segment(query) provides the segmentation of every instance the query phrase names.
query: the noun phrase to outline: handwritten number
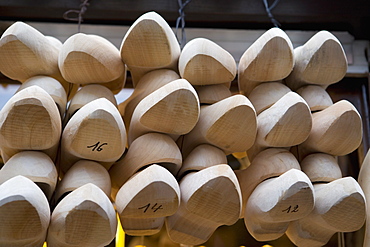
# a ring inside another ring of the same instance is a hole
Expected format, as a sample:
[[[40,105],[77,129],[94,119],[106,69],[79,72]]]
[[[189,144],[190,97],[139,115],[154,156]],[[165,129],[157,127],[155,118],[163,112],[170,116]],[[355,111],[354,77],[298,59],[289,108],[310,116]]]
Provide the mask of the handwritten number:
[[[158,211],[159,209],[163,209],[162,206],[163,205],[161,205],[157,203],[156,203],[151,207],[150,208],[151,204],[149,202],[148,204],[142,207],[138,208],[139,209],[144,209],[144,213],[146,213],[149,208],[154,212]]]
[[[296,205],[292,208],[291,204],[287,209],[283,210],[282,211],[282,212],[293,213],[300,211],[298,209],[299,205]]]
[[[100,141],[90,146],[87,146],[87,148],[92,148],[92,151],[97,151],[99,152],[103,150],[102,146],[107,145],[109,144],[107,143],[105,143],[105,142],[101,144],[100,145]]]

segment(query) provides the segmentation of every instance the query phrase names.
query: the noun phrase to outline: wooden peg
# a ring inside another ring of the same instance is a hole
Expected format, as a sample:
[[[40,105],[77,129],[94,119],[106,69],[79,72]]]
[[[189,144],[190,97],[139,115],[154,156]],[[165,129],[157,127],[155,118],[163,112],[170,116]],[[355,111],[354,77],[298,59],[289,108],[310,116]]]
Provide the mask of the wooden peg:
[[[199,120],[191,132],[186,135],[185,134],[182,152],[185,158],[197,145],[207,143],[216,146],[228,153],[247,151],[254,143],[257,130],[257,123],[255,110],[248,98],[242,95],[234,95],[211,105],[201,107]]]
[[[160,231],[164,223],[165,217],[172,215],[177,211],[180,203],[180,188],[174,176],[166,169],[158,165],[154,164],[137,173],[124,184],[120,189],[117,194],[115,201],[117,207],[117,211],[121,220],[122,227],[126,234],[136,236],[144,236],[152,235]]]
[[[236,75],[236,64],[235,60],[230,53],[214,42],[205,38],[196,38],[186,43],[186,44],[182,50],[179,59],[179,72],[182,78],[186,79],[193,85],[208,85],[229,83],[229,82],[233,81]]]
[[[245,208],[244,208],[251,194],[258,184],[267,179],[278,176],[291,169],[296,169],[300,170],[300,166],[297,160],[294,155],[287,150],[282,148],[268,148],[258,154],[247,168],[242,170],[235,170],[241,188],[243,200],[243,207],[242,216],[244,216]]]
[[[258,241],[269,241],[277,239],[283,235],[287,229],[291,221],[300,219],[308,215],[314,209],[314,189],[309,178],[301,171],[296,169],[291,169],[278,177],[268,179],[262,182],[254,189],[247,202],[245,210],[244,221],[249,233]]]
[[[11,178],[0,185],[0,246],[7,246],[21,247],[28,246],[42,246],[45,240],[50,219],[50,211],[48,202],[44,194],[38,186],[26,177],[20,176],[16,176]]]
[[[217,102],[232,96],[232,94],[229,88],[224,84],[218,84],[214,85],[194,86],[199,98],[200,104],[206,105],[207,104],[213,104]]]
[[[327,91],[323,88],[317,85],[307,85],[299,88],[296,92],[306,101],[310,108],[311,112],[313,112],[320,111],[325,109],[333,104],[333,102],[330,96]]]
[[[148,12],[139,17],[131,26],[125,35],[120,46],[121,57],[125,64],[127,65],[133,79],[133,85],[135,86],[142,76],[148,72],[157,69],[166,68],[177,71],[178,59],[180,55],[180,47],[174,33],[168,24],[160,15],[155,12]]]
[[[24,89],[25,88],[35,85],[40,87],[46,91],[53,99],[57,105],[61,118],[63,120],[66,109],[67,101],[67,96],[65,91],[61,83],[55,79],[51,77],[47,76],[34,76],[25,81],[18,89],[17,92]]]
[[[108,100],[104,98],[99,98],[88,103],[79,109],[67,123],[62,134],[61,147],[61,168],[64,173],[76,162],[81,159],[87,159],[96,161],[102,164],[107,170],[116,161],[121,157],[125,150],[127,141],[126,134],[126,130],[122,119],[117,108]]]
[[[293,51],[293,46],[289,38],[285,32],[278,28],[271,28],[255,41],[243,54],[240,59],[238,70],[238,81],[239,91],[244,95],[249,96],[250,92],[258,85],[264,82],[277,81],[286,78],[291,72],[294,66]]]
[[[314,184],[315,194],[315,206],[313,211],[307,216],[292,223],[289,227],[286,233],[290,240],[295,244],[299,246],[324,246],[336,232],[351,232],[359,230],[365,222],[366,214],[365,196],[361,188],[354,178],[350,177],[346,177],[335,180],[329,183]]]
[[[114,198],[117,192],[125,182],[139,170],[144,167],[153,164],[159,164],[165,167],[175,176],[178,172],[182,163],[182,158],[180,150],[172,138],[167,135],[158,133],[148,133],[137,138],[131,143],[125,156],[119,161],[114,164],[109,171],[112,182],[112,198]]]
[[[26,177],[32,181],[41,188],[45,195],[49,201],[54,193],[57,181],[58,176],[56,167],[52,160],[45,153],[37,151],[23,151],[16,154],[9,159],[4,165],[0,171],[0,184],[1,184],[13,177],[20,175]]]
[[[199,104],[199,100],[195,90],[185,79],[179,79],[171,82],[145,97],[136,107],[133,113],[128,134],[128,140],[129,144],[139,136],[149,132],[156,132],[165,133],[171,135],[178,136],[186,134],[192,130],[198,121],[200,108]]]
[[[104,192],[94,184],[88,183],[76,189],[61,200],[52,213],[47,236],[47,242],[48,246],[67,247],[77,246],[86,247],[91,247],[106,246],[114,239],[117,227],[117,220],[115,211],[111,202]]]
[[[55,202],[59,202],[65,196],[69,193],[82,186],[88,183],[92,183],[98,187],[109,197],[111,192],[111,182],[110,177],[108,172],[102,165],[97,162],[92,161],[88,160],[79,160],[69,169],[63,177],[58,185],[54,196]]]
[[[241,207],[241,197],[239,185],[236,177],[230,166],[223,164],[212,166],[197,172],[190,173],[184,176],[180,182],[181,200],[179,210],[173,215],[166,218],[167,232],[172,241],[183,244],[190,245],[198,245],[207,241],[214,231],[221,225],[232,225],[237,221],[240,215]]]
[[[285,80],[287,84],[292,90],[296,90],[301,87],[308,84],[320,85],[324,88],[341,80],[345,76],[347,69],[347,59],[341,44],[339,40],[334,35],[327,31],[320,31],[311,37],[305,44],[294,49],[294,58],[295,64],[292,72]]]
[[[305,141],[310,133],[312,126],[312,119],[310,110],[306,102],[295,92],[290,92],[285,95],[269,108],[262,112],[257,117],[258,127],[256,140],[252,147],[247,151],[249,160],[252,161],[257,154],[268,147],[289,147],[297,145]]]
[[[298,146],[299,157],[302,159],[308,154],[318,152],[330,154],[336,156],[340,156],[345,155],[355,150],[360,145],[362,138],[362,123],[361,116],[353,105],[346,100],[341,100],[321,111],[312,114],[312,129],[307,139],[303,143]]]
[[[269,108],[285,95],[291,91],[289,88],[280,81],[276,82],[272,82],[262,83],[255,87],[251,92],[248,97],[251,102],[255,108],[257,115],[258,115],[263,111]]]
[[[120,77],[123,73],[125,69],[124,64],[121,60],[118,49],[109,41],[102,37],[97,35],[87,35],[80,32],[69,37],[64,43],[60,51],[58,59],[58,64],[62,75],[64,79],[71,83],[78,84],[105,83],[112,81]]]
[[[0,123],[1,155],[5,163],[13,155],[23,150],[37,150],[42,151],[49,155],[55,161],[61,133],[61,120],[57,106],[51,96],[44,90],[37,86],[30,86],[13,95],[0,111]]]

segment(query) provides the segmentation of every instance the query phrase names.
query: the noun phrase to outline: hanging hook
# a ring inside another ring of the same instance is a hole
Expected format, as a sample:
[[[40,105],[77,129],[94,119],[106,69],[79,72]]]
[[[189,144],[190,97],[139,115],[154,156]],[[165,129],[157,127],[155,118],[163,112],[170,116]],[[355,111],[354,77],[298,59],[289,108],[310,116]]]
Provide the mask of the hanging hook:
[[[80,10],[70,10],[66,11],[63,15],[63,18],[66,20],[73,21],[77,21],[78,23],[78,32],[80,32],[80,27],[83,20],[82,15],[86,12],[87,8],[87,6],[89,6],[88,0],[81,0],[82,3],[80,5]],[[72,13],[75,14],[77,14],[77,17],[72,17],[68,16]]]
[[[175,33],[176,37],[178,40],[181,47],[182,49],[185,44],[186,42],[185,23],[185,15],[184,8],[185,8],[187,4],[191,2],[191,0],[186,0],[184,4],[182,1],[183,0],[178,0],[179,8],[178,13],[179,11],[179,16],[176,21],[176,29]],[[178,29],[181,22],[181,41],[179,40],[178,33]]]
[[[264,2],[266,12],[271,21],[274,25],[276,27],[280,27],[281,25],[273,16],[271,12],[272,9],[275,8],[279,1],[280,0],[275,0],[270,7],[267,0],[263,0],[263,4]]]

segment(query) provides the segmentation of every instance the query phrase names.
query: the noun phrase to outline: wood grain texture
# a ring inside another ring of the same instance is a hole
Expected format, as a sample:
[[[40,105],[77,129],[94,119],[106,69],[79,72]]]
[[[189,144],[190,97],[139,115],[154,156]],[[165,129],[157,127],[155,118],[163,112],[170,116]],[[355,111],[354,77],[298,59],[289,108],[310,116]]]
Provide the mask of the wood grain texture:
[[[303,86],[296,90],[296,91],[307,103],[310,108],[311,112],[320,111],[325,109],[333,104],[333,102],[328,92],[323,88],[317,85],[305,85],[307,86]]]
[[[370,199],[370,186],[369,179],[368,179],[370,175],[370,153],[369,149],[366,154],[364,159],[361,165],[360,171],[358,177],[358,182],[360,185],[364,193],[367,203]],[[366,209],[366,222],[365,226],[364,245],[362,246],[368,246],[370,243],[370,230],[369,226],[370,222],[370,209],[368,206]]]

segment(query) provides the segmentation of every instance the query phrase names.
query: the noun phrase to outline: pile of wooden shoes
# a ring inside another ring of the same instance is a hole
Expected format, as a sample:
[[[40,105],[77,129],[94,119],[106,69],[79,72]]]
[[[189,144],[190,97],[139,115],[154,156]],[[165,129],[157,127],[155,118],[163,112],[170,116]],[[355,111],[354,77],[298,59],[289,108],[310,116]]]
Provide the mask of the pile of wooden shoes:
[[[152,235],[159,232],[165,223],[169,239],[180,244],[197,245],[206,242],[219,226],[233,224],[242,217],[250,234],[259,241],[277,239],[285,233],[297,246],[320,246],[325,244],[335,232],[357,231],[365,221],[365,197],[360,187],[352,177],[343,178],[335,157],[348,154],[360,145],[362,134],[361,117],[348,100],[333,103],[325,90],[327,86],[342,79],[346,73],[347,61],[340,43],[330,32],[320,31],[302,46],[294,49],[287,35],[278,28],[268,30],[246,50],[240,60],[238,70],[234,58],[225,50],[214,42],[204,38],[193,39],[181,50],[173,32],[164,19],[156,13],[150,12],[138,18],[125,35],[119,50],[105,38],[95,35],[75,34],[62,43],[21,22],[15,23],[5,31],[0,40],[0,71],[5,75],[22,83],[18,91],[0,111],[0,151],[5,164],[0,172],[0,246],[42,246],[45,240],[52,247],[84,246],[89,247],[108,245],[114,238],[117,226],[116,212],[126,234],[137,236]],[[246,169],[233,171],[227,163],[226,155],[246,151],[251,164]],[[120,92],[125,85],[127,68],[131,74],[135,91],[128,99],[117,104],[114,94]],[[237,73],[240,93],[232,94],[229,88]]]

